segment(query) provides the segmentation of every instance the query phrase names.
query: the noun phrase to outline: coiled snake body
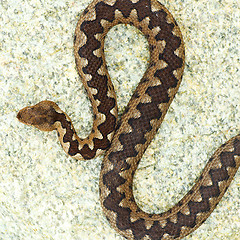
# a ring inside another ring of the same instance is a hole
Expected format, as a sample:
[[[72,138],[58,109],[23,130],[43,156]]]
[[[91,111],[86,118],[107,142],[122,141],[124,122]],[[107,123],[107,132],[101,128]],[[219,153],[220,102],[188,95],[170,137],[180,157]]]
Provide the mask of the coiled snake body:
[[[149,239],[153,240],[168,239],[180,239],[193,231],[203,223],[214,209],[224,194],[233,178],[240,164],[240,135],[235,136],[217,150],[210,159],[204,169],[198,181],[182,200],[169,210],[161,214],[148,214],[142,211],[135,202],[132,190],[133,177],[138,164],[144,152],[157,131],[180,85],[184,67],[184,44],[180,30],[172,16],[165,7],[156,0],[94,0],[83,13],[77,25],[74,40],[74,50],[77,69],[86,88],[93,107],[94,119],[92,133],[85,139],[80,139],[76,133],[69,117],[54,103],[50,101],[43,101],[34,106],[22,109],[17,116],[21,122],[35,126],[45,131],[57,130],[60,141],[66,153],[76,159],[89,159],[94,157],[109,148],[103,161],[100,177],[100,198],[103,209],[111,225],[121,234],[129,239]],[[134,93],[120,121],[116,127],[117,107],[115,93],[107,69],[104,54],[104,40],[107,33],[113,26],[120,23],[133,25],[142,31],[149,43],[150,59],[149,66]]]

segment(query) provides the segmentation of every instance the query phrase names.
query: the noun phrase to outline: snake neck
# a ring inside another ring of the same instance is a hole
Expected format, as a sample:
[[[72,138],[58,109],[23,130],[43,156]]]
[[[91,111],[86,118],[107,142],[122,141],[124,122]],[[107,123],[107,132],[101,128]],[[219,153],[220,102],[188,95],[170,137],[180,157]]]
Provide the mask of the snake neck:
[[[59,140],[64,150],[68,155],[77,160],[88,160],[93,158],[103,153],[110,145],[111,140],[114,133],[110,128],[100,129],[96,126],[100,124],[98,122],[103,123],[105,120],[105,118],[102,118],[101,114],[94,114],[94,118],[92,131],[87,137],[83,139],[78,136],[70,118],[67,114],[60,109],[59,108],[56,112],[54,125],[58,135]],[[111,124],[115,126],[115,121]]]

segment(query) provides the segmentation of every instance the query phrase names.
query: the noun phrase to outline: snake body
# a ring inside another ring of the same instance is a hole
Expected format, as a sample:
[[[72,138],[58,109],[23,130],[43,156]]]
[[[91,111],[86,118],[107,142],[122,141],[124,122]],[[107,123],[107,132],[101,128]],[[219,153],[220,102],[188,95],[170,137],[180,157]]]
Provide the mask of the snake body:
[[[193,231],[203,223],[215,208],[227,189],[235,174],[240,164],[240,134],[234,137],[217,149],[206,165],[196,184],[174,207],[161,214],[149,214],[142,211],[135,202],[132,189],[133,177],[140,159],[156,133],[180,85],[184,67],[184,44],[180,30],[172,16],[165,7],[156,0],[94,0],[83,13],[78,22],[74,38],[74,52],[78,72],[86,89],[93,107],[94,120],[91,134],[85,139],[80,139],[76,133],[69,117],[54,103],[50,101],[43,101],[35,105],[22,109],[17,116],[21,122],[38,127],[41,130],[48,131],[57,130],[60,142],[67,154],[76,159],[89,159],[95,157],[103,151],[108,149],[102,163],[100,178],[100,199],[103,210],[112,227],[128,239],[149,239],[153,240],[168,239],[180,239]],[[104,54],[104,41],[107,31],[117,24],[130,24],[141,30],[148,40],[150,55],[150,63],[145,73],[135,91],[125,111],[117,125],[117,107],[115,93],[107,69]]]

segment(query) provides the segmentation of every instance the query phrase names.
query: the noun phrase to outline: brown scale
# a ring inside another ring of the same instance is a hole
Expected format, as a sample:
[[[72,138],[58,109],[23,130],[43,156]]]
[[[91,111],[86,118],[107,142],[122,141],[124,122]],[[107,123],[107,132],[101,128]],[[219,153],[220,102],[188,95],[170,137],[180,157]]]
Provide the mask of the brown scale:
[[[80,139],[76,133],[69,117],[52,101],[43,101],[33,106],[22,109],[17,116],[20,121],[26,124],[35,126],[41,130],[46,131],[57,130],[60,141],[66,153],[77,159],[91,159],[110,146],[103,161],[100,177],[100,200],[105,214],[112,227],[128,239],[149,239],[153,240],[180,239],[192,232],[202,224],[216,207],[227,189],[240,165],[240,134],[234,137],[217,149],[206,165],[196,184],[192,188],[178,203],[166,212],[159,214],[149,214],[142,211],[135,202],[132,190],[133,177],[138,164],[143,154],[159,128],[170,105],[179,87],[182,77],[184,66],[184,44],[180,30],[172,16],[165,7],[155,0],[94,0],[83,13],[78,22],[74,38],[74,52],[78,72],[88,93],[89,98],[93,107],[94,119],[92,133],[85,139]],[[148,40],[150,55],[150,62],[148,68],[133,95],[121,119],[116,127],[117,111],[116,96],[107,69],[103,50],[105,37],[110,28],[119,23],[130,24],[141,30]]]

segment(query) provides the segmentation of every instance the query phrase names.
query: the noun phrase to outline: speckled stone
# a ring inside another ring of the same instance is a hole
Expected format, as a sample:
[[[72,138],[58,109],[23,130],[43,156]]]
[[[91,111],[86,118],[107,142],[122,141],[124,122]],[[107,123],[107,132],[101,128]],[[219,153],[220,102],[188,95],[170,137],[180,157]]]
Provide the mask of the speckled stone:
[[[98,182],[102,157],[87,162],[77,162],[66,156],[59,144],[55,133],[45,133],[19,123],[16,118],[17,111],[27,105],[36,103],[45,99],[56,101],[71,117],[80,136],[87,136],[91,128],[92,122],[91,108],[85,92],[76,72],[73,51],[73,36],[78,17],[92,0],[71,1],[35,0],[23,1],[3,0],[0,4],[0,113],[0,205],[0,239],[22,239],[26,240],[35,239],[103,240],[122,239],[109,225],[103,214],[99,201]],[[219,145],[239,132],[240,110],[239,112],[240,93],[239,88],[240,70],[240,2],[236,0],[183,0],[169,1],[161,1],[175,17],[183,33],[186,49],[186,66],[182,84],[155,139],[146,152],[141,162],[134,181],[134,193],[139,206],[149,212],[159,213],[168,209],[183,197],[195,182],[208,159]],[[147,43],[142,34],[133,27],[120,25],[113,28],[107,36],[105,49],[109,70],[117,92],[119,108],[121,114],[135,87],[146,69],[149,59]],[[240,240],[240,170],[234,181],[215,211],[203,225],[186,239],[199,240]]]

